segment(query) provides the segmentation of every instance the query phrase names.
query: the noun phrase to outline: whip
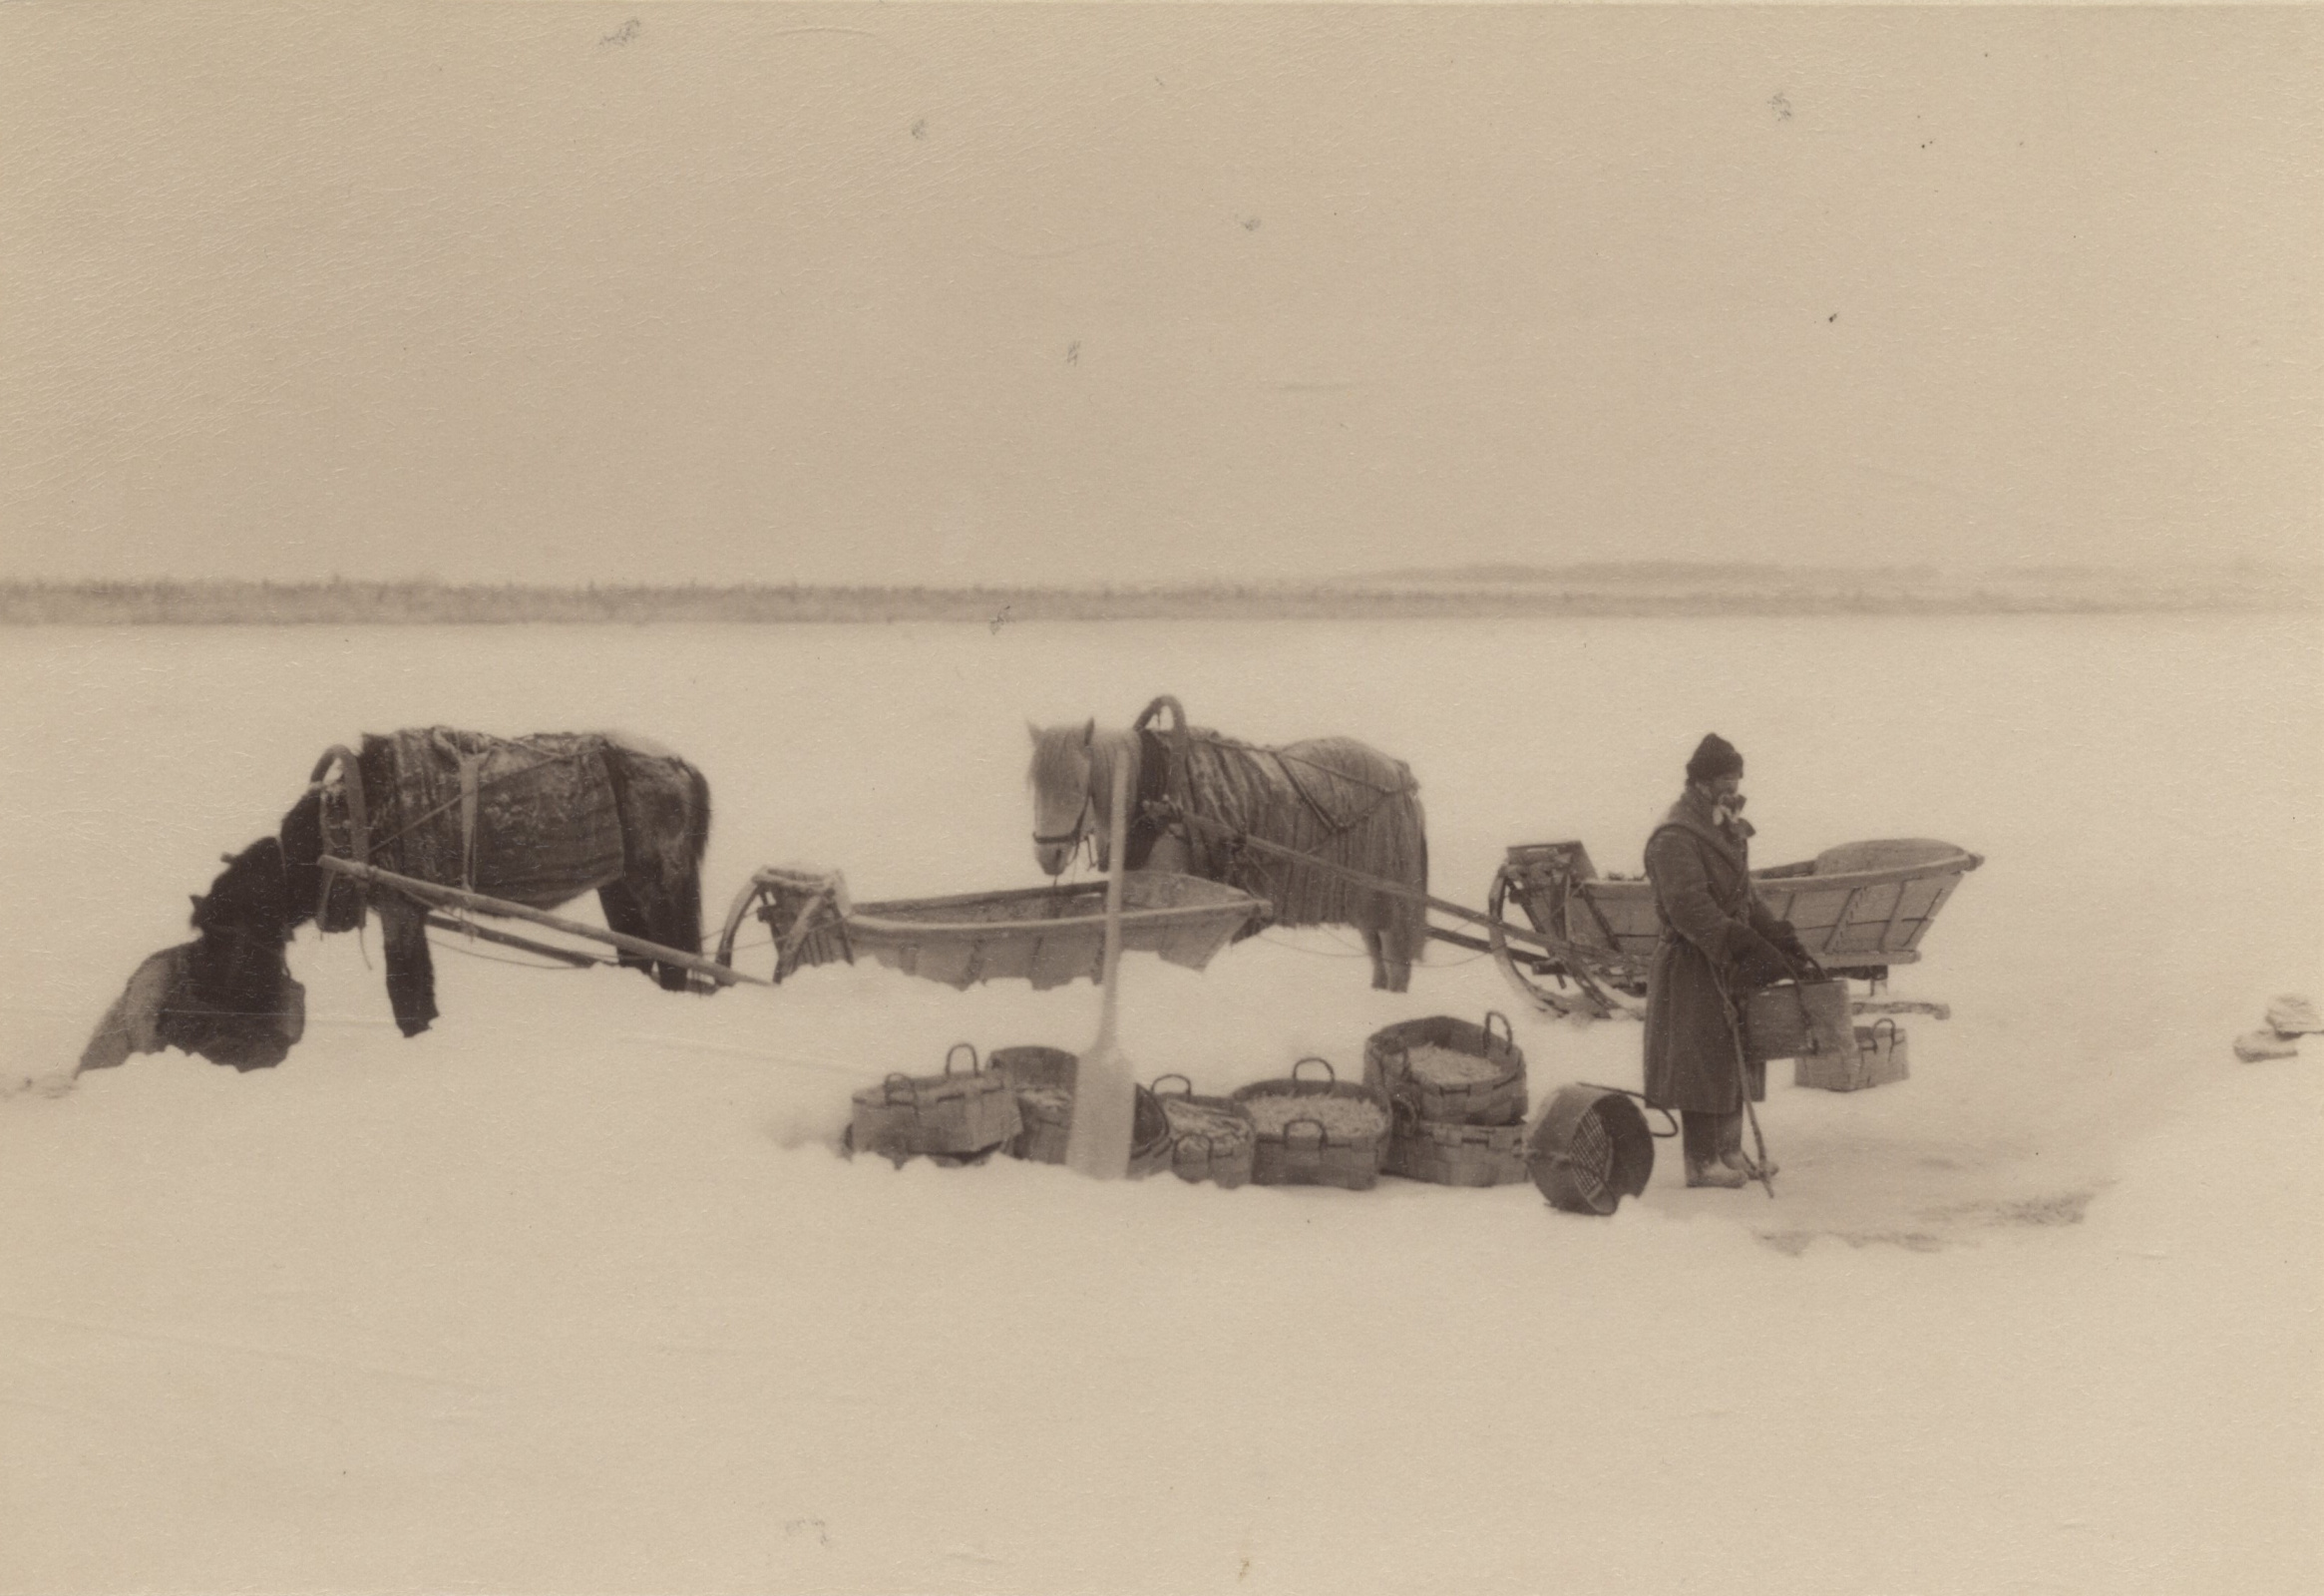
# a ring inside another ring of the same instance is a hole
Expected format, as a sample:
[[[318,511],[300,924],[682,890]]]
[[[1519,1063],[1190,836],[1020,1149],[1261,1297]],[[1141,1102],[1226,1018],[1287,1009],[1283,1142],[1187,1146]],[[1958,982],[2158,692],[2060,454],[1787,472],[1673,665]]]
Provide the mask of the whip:
[[[1722,1008],[1727,1020],[1736,1068],[1739,1093],[1753,1139],[1755,1159],[1751,1172],[1772,1200],[1774,1196],[1764,1140],[1753,1108],[1749,1088],[1749,1080],[1736,1004],[1725,981],[1714,963],[1711,968],[1714,983],[1722,998]]]

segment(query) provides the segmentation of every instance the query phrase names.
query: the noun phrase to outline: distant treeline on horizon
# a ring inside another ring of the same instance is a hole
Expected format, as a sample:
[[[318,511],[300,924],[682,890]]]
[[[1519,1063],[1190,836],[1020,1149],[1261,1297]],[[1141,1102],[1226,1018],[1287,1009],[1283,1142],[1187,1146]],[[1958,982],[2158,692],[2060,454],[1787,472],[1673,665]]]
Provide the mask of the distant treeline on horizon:
[[[1475,567],[1294,584],[1199,583],[1129,587],[606,586],[563,587],[333,580],[328,582],[179,581],[0,582],[0,624],[354,624],[981,621],[1183,618],[1317,619],[1733,614],[2070,613],[2312,610],[2324,609],[2324,568],[2203,567],[2133,571],[2055,567],[1951,575],[1928,568],[1814,571],[1767,566],[1639,564],[1565,568]]]

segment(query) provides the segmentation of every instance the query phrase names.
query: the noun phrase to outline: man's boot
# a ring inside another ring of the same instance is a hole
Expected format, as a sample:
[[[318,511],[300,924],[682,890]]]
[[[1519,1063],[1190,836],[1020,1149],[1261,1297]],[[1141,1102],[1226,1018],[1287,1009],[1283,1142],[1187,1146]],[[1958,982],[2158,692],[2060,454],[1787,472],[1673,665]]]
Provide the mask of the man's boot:
[[[1742,1173],[1746,1180],[1758,1178],[1761,1168],[1757,1161],[1744,1153],[1743,1144],[1743,1114],[1740,1111],[1732,1115],[1721,1116],[1719,1158],[1724,1167]],[[1770,1158],[1763,1166],[1764,1173],[1769,1179],[1779,1172],[1779,1166]]]
[[[1731,1116],[1682,1110],[1682,1134],[1687,1186],[1734,1189],[1745,1186],[1748,1177],[1743,1171],[1728,1167],[1722,1158],[1723,1122]]]

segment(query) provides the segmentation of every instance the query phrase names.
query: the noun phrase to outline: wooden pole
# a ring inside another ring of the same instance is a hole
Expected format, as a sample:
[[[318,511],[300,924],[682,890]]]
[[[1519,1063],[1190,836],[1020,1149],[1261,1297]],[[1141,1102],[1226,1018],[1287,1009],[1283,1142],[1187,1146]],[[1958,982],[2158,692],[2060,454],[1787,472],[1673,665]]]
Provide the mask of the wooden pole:
[[[1397,882],[1321,859],[1296,849],[1235,831],[1232,827],[1198,816],[1186,816],[1188,824],[1232,841],[1237,845],[1278,857],[1292,864],[1398,897],[1418,901],[1426,907],[1481,926],[1496,927],[1510,940],[1530,945],[1553,957],[1571,946],[1531,930],[1496,922],[1487,914],[1430,895]]]
[[[401,892],[427,903],[451,905],[501,917],[525,920],[574,936],[605,943],[620,949],[704,975],[723,986],[741,983],[770,987],[775,983],[743,974],[711,960],[637,938],[581,923],[499,899],[405,876],[328,855],[317,861],[322,868]]]
[[[475,938],[489,943],[534,953],[578,968],[612,965],[615,961],[581,951],[558,947],[440,914],[430,913],[425,918],[426,926],[466,938]]]
[[[1126,851],[1127,760],[1118,760],[1111,796],[1109,867],[1102,975],[1101,1014],[1097,1038],[1078,1061],[1065,1162],[1072,1169],[1100,1180],[1126,1177],[1133,1138],[1135,1107],[1135,1082],[1130,1063],[1116,1044],[1118,972],[1120,960],[1124,863]]]

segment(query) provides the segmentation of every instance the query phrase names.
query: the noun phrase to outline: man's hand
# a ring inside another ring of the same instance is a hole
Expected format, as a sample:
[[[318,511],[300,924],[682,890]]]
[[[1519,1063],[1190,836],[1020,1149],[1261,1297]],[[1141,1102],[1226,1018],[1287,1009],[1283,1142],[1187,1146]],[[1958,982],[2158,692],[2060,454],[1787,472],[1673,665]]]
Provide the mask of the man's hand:
[[[1778,921],[1774,924],[1770,941],[1795,971],[1803,974],[1816,972],[1821,968],[1806,949],[1791,924],[1786,921]]]
[[[1790,964],[1779,949],[1759,934],[1746,928],[1739,928],[1735,961],[1738,976],[1743,986],[1748,989],[1760,988],[1785,979],[1791,974]]]

